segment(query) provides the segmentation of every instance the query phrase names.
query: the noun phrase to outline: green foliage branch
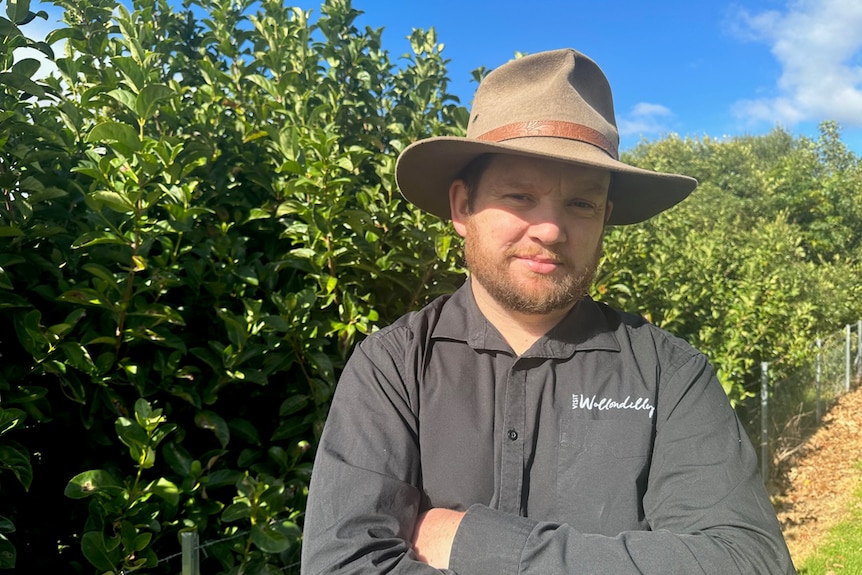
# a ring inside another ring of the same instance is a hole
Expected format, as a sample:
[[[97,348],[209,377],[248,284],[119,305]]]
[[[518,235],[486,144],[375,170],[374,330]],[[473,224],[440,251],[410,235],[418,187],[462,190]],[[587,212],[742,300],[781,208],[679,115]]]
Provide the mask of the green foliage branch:
[[[13,543],[11,520],[0,519],[0,551],[14,554],[5,563],[36,573],[59,567],[82,573],[176,572],[169,559],[179,548],[179,532],[194,528],[207,544],[206,572],[255,574],[296,571],[304,505],[312,455],[341,365],[357,338],[461,282],[449,232],[441,222],[407,208],[394,186],[394,156],[414,138],[463,132],[467,112],[446,91],[446,63],[433,31],[411,33],[412,52],[396,66],[381,45],[382,30],[360,30],[353,24],[360,13],[346,0],[324,2],[319,18],[277,2],[189,1],[180,8],[161,1],[58,0],[65,25],[49,35],[45,45],[66,44],[54,75],[34,81],[35,68],[14,63],[2,82],[5,116],[2,152],[5,206],[0,216],[0,320],[15,330],[5,335],[0,380],[0,454],[20,485],[39,497],[0,496],[0,505],[17,527]],[[5,440],[27,423],[28,442]],[[27,45],[20,33],[6,44]]]
[[[687,201],[641,226],[611,229],[606,239],[604,269],[597,283],[598,296],[626,309],[645,312],[651,321],[681,336],[709,355],[732,402],[737,403],[755,394],[759,386],[761,362],[770,362],[773,380],[780,380],[814,359],[816,335],[829,334],[862,317],[859,276],[862,271],[862,162],[841,142],[839,127],[833,122],[822,123],[819,139],[797,138],[778,128],[766,135],[723,140],[670,137],[654,143],[644,142],[627,154],[628,161],[646,168],[690,174],[700,181],[699,188]]]

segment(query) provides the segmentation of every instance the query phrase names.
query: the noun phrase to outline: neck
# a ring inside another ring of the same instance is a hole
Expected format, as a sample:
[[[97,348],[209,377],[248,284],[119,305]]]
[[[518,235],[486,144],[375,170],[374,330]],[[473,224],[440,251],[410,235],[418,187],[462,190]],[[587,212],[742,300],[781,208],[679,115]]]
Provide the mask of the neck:
[[[516,354],[520,356],[538,340],[561,321],[573,306],[545,314],[530,314],[514,311],[504,307],[496,300],[476,281],[471,281],[471,288],[478,307],[487,320],[497,329]]]

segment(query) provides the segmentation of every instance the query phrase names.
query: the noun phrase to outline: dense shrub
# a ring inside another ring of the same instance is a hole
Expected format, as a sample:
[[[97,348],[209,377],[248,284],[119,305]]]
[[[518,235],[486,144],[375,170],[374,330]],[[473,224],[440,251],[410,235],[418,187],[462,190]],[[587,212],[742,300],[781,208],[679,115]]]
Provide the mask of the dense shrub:
[[[668,138],[654,143],[644,142],[627,154],[627,160],[643,167],[689,174],[701,181],[698,189],[687,201],[643,225],[611,230],[605,242],[606,256],[598,290],[607,292],[603,297],[622,307],[646,313],[651,321],[681,336],[709,355],[733,403],[759,388],[761,362],[782,361],[772,369],[772,377],[778,381],[814,357],[816,335],[829,334],[862,317],[862,285],[858,280],[862,267],[862,169],[859,159],[840,142],[838,125],[824,121],[819,139],[794,138],[779,128],[766,135],[725,140]]]
[[[221,0],[190,3],[178,11],[164,2],[141,1],[130,10],[110,0],[62,0],[65,24],[48,41],[66,40],[55,77],[35,83],[36,61],[11,62],[11,49],[25,44],[23,2],[9,6],[2,92],[2,173],[5,204],[0,210],[0,324],[4,325],[0,382],[0,455],[9,473],[0,474],[4,567],[16,560],[23,572],[120,572],[178,572],[179,531],[196,528],[207,547],[205,572],[267,573],[296,563],[302,513],[312,454],[339,368],[357,336],[451,288],[459,275],[443,224],[406,208],[394,187],[393,168],[397,152],[413,138],[461,131],[467,114],[446,91],[445,63],[432,33],[413,32],[413,55],[396,68],[381,45],[381,31],[355,28],[356,11],[345,1],[326,2],[317,21],[274,0],[257,4]]]

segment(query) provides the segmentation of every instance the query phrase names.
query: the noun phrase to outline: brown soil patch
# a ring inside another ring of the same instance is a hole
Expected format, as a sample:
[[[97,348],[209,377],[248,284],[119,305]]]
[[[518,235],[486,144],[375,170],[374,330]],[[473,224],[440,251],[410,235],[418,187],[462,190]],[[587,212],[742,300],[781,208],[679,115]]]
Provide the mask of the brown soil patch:
[[[854,492],[862,482],[862,388],[858,388],[842,396],[823,418],[822,424],[788,465],[779,493],[773,496],[773,500],[794,562],[798,565],[819,546],[831,527],[842,521],[847,515]]]

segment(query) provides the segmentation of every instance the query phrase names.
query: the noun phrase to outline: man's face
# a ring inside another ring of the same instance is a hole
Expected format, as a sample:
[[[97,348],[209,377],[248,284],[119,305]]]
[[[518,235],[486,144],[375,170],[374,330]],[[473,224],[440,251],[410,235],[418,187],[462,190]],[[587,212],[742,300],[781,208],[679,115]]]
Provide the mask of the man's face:
[[[602,170],[525,157],[496,155],[491,160],[476,189],[472,211],[468,203],[468,191],[462,180],[456,180],[450,189],[450,201],[455,229],[465,240],[466,262],[475,283],[506,310],[528,314],[547,314],[569,308],[586,294],[594,278],[601,251],[603,230],[612,207],[607,198],[611,174]]]

